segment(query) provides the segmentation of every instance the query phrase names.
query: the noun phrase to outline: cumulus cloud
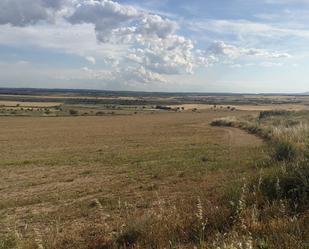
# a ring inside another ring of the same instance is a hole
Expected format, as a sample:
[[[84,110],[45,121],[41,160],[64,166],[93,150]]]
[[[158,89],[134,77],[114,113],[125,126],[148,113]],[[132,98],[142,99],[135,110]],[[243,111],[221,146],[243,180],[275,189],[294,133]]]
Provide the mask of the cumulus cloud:
[[[196,62],[194,51],[194,47],[192,41],[176,35],[172,35],[163,40],[159,39],[152,40],[151,45],[145,48],[131,49],[129,55],[128,53],[127,59],[142,66],[151,71],[162,74],[171,74],[192,73]]]
[[[165,79],[160,74],[147,70],[142,66],[135,68],[126,68],[124,72],[121,74],[120,74],[122,79],[126,81],[130,84],[137,84],[141,83],[144,84],[148,84],[154,82],[165,82]],[[113,75],[116,76],[114,80],[118,80],[119,75]]]
[[[44,46],[55,49],[63,49],[67,52],[77,54],[92,64],[96,64],[96,58],[105,65],[103,70],[93,70],[85,67],[80,70],[87,79],[93,78],[108,82],[126,82],[130,84],[149,84],[153,82],[164,82],[173,75],[193,74],[196,67],[211,65],[227,58],[231,60],[244,57],[270,60],[291,57],[286,53],[254,48],[243,48],[221,42],[216,42],[207,50],[196,49],[194,41],[178,34],[179,25],[176,21],[155,13],[111,0],[0,0],[0,23],[2,29],[0,41],[10,41],[12,45],[19,41],[25,44]],[[208,29],[223,30],[227,29],[231,32],[237,29],[244,32],[250,28],[266,33],[271,29],[268,25],[239,22],[220,21],[209,22]],[[42,25],[42,22],[49,22],[59,15],[61,21],[55,25]],[[272,31],[283,32],[280,28]]]
[[[0,24],[10,24],[14,26],[24,26],[37,23],[37,22],[52,19],[54,16],[56,11],[62,7],[66,0],[0,0]]]
[[[43,5],[47,7],[56,8],[54,9],[59,9],[64,5],[69,2],[67,1],[69,0],[42,0]]]
[[[132,87],[133,86],[143,85],[147,85],[153,83],[165,83],[166,79],[159,74],[146,70],[143,66],[135,67],[131,67],[130,66],[123,68],[116,68],[112,71],[104,70],[96,70],[85,67],[81,68],[82,74],[78,77],[73,79],[79,80],[83,79],[92,80],[102,80],[106,85],[118,84],[120,83],[124,85]]]
[[[97,35],[100,41],[105,42],[109,41],[110,36],[112,35],[112,31],[116,28],[124,24],[133,20],[139,15],[138,11],[133,7],[121,5],[116,2],[108,0],[99,1],[91,0],[84,1],[80,1],[76,6],[75,11],[66,19],[73,24],[88,23],[94,24]]]
[[[283,52],[264,50],[266,49],[250,48],[243,48],[228,44],[225,43],[221,41],[220,41],[213,43],[209,50],[210,53],[216,56],[226,56],[230,58],[238,58],[246,56],[250,57],[259,57],[265,59],[272,59],[287,58],[291,57],[291,55],[287,53]]]
[[[131,6],[123,5],[110,0],[104,0],[100,1],[94,0],[83,0],[74,7],[76,7],[71,16],[67,17],[68,21],[73,24],[88,23],[94,24],[96,33],[99,41],[104,42],[123,42],[125,41],[130,42],[138,40],[141,38],[151,38],[156,37],[164,39],[169,35],[175,32],[178,28],[176,22],[163,18],[159,15],[149,13],[135,8]]]
[[[94,57],[90,56],[86,56],[85,59],[89,62],[94,65],[95,63],[96,65],[96,59]]]
[[[167,19],[163,19],[162,17],[158,15],[148,14],[149,15],[144,15],[144,16],[139,26],[136,30],[136,33],[147,37],[153,37],[153,36],[161,38],[165,38],[169,35],[175,33],[176,29],[178,28],[176,23],[172,21]]]
[[[121,58],[117,68],[124,66],[125,70],[119,70],[122,74],[126,74],[126,80],[131,77],[142,82],[148,82],[154,80],[158,80],[162,81],[163,75],[192,73],[195,66],[203,64],[206,60],[201,53],[196,53],[193,42],[190,39],[177,35],[178,26],[176,22],[155,14],[129,6],[120,4],[110,0],[94,1],[96,0],[85,0],[76,5],[76,10],[66,19],[73,24],[89,23],[94,25],[98,41],[102,43],[126,44],[132,47],[124,58]],[[131,72],[129,76],[129,69]]]

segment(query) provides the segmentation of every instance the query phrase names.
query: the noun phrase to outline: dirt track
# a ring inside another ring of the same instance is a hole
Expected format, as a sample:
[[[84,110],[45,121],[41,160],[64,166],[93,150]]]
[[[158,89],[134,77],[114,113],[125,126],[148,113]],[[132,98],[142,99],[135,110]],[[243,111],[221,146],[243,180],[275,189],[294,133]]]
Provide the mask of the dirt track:
[[[224,128],[226,139],[228,142],[230,146],[242,147],[247,146],[259,146],[263,144],[263,140],[254,135],[248,133],[242,130],[235,128]]]

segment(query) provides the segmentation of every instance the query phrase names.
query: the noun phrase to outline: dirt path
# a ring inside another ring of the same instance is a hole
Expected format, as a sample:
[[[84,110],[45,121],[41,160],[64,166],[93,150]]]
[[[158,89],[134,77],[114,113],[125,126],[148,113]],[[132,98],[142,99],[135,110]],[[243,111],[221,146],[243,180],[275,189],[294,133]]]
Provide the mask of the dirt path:
[[[226,144],[227,144],[232,147],[254,147],[262,145],[264,143],[263,139],[262,139],[255,135],[249,133],[243,130],[238,128],[228,127],[216,127],[216,129],[219,129],[220,133],[223,132],[222,137],[225,142],[226,140]],[[209,122],[202,122],[202,123],[186,125],[189,127],[193,127],[197,129],[208,129],[209,125]]]
[[[225,132],[226,139],[228,142],[230,146],[244,147],[249,146],[259,146],[263,144],[263,140],[260,138],[254,135],[248,133],[240,129],[234,128],[223,128]]]

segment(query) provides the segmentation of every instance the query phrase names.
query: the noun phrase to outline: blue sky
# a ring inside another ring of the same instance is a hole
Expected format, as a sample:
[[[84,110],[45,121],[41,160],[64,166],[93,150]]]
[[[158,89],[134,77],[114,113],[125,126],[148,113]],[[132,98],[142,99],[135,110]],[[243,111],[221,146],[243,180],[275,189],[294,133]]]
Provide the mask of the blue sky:
[[[309,0],[203,0],[153,0],[147,1],[125,0],[3,0],[0,3],[0,87],[90,88],[112,90],[176,91],[217,92],[309,92],[309,80],[306,76],[309,65]]]

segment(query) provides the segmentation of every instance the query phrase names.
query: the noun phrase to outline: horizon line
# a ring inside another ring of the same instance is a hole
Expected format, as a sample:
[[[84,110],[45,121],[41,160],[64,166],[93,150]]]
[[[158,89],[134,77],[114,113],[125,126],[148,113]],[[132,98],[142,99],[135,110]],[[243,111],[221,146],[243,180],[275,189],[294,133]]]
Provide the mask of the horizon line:
[[[234,92],[208,91],[210,92],[204,91],[160,91],[126,90],[109,90],[105,89],[85,88],[59,88],[39,87],[0,87],[0,91],[3,90],[31,90],[54,91],[59,91],[57,92],[64,91],[69,92],[69,91],[73,92],[80,91],[101,92],[122,93],[143,93],[152,94],[150,93],[159,94],[202,94],[204,95],[209,94],[216,95],[220,94],[227,95],[277,95],[296,96],[294,95],[301,96],[307,96],[309,95],[309,91],[307,92],[281,92],[283,93],[277,92],[261,92],[257,93],[249,92]],[[2,93],[0,92],[0,94],[4,94]]]

